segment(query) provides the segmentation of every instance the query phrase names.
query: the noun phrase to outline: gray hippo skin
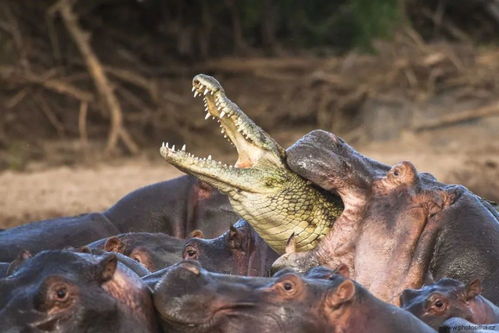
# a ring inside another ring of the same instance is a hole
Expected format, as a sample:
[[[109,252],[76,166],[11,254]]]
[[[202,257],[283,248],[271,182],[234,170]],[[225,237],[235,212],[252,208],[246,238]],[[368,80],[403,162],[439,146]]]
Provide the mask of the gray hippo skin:
[[[405,289],[400,298],[401,307],[410,312],[437,330],[441,326],[445,320],[454,317],[460,317],[469,321],[475,324],[488,324],[499,323],[499,308],[481,295],[481,284],[479,280],[475,280],[466,285],[461,282],[454,279],[445,278],[433,284],[427,285],[419,289]]]
[[[134,332],[147,333],[159,331],[149,289],[136,274],[120,263],[114,254],[95,255],[64,250],[51,250],[41,252],[33,257],[25,259],[9,276],[0,280],[0,332],[110,332]]]
[[[293,333],[312,332],[353,333],[365,332],[378,333],[424,333],[435,332],[431,328],[408,312],[377,299],[358,284],[339,275],[329,275],[328,279],[316,278],[289,272],[282,272],[271,278],[238,276],[212,273],[205,270],[195,261],[184,261],[169,268],[155,288],[154,295],[154,302],[165,330],[169,332],[221,332],[230,333],[234,332]]]
[[[184,240],[161,233],[133,232],[113,236],[96,241],[87,245],[88,248],[94,250],[98,249],[110,252],[120,253],[132,259],[141,264],[150,271],[153,272],[174,264],[182,259],[182,252],[184,245]]]
[[[432,281],[447,277],[468,283],[477,278],[482,281],[483,295],[495,303],[499,302],[499,221],[496,210],[488,203],[462,186],[442,184],[428,173],[418,173],[410,162],[402,162],[392,167],[380,163],[363,156],[335,135],[321,130],[315,130],[303,137],[287,150],[287,162],[291,169],[326,190],[339,195],[346,206],[329,233],[313,251],[288,253],[277,260],[276,267],[293,267],[303,271],[314,265],[326,265],[333,268],[343,263],[348,266],[353,278],[382,300],[398,304],[400,295],[405,288],[420,288],[425,281]]]
[[[114,235],[127,232],[163,232],[175,237],[186,238],[193,229],[201,229],[208,237],[214,237],[224,232],[230,224],[235,222],[239,218],[232,210],[227,198],[216,190],[191,176],[183,176],[175,179],[150,185],[134,191],[124,197],[109,209],[101,213],[91,213],[73,217],[66,217],[34,222],[0,232],[0,261],[9,262],[13,260],[21,250],[26,250],[35,253],[45,249],[58,249],[70,246],[79,247],[97,240]]]

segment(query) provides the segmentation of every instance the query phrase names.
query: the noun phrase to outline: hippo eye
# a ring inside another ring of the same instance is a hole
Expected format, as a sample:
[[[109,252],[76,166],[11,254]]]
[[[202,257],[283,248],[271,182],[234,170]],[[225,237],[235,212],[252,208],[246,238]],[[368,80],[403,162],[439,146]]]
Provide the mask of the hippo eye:
[[[397,168],[393,171],[393,175],[397,177],[400,175],[400,172],[398,168]]]
[[[439,308],[443,307],[444,304],[443,303],[441,300],[437,300],[434,304],[437,308]]]
[[[61,288],[56,291],[56,296],[59,300],[63,300],[65,299],[67,295],[67,291],[66,288]]]
[[[186,248],[184,252],[185,255],[183,256],[189,259],[197,259],[197,250],[194,248],[190,246]]]
[[[293,284],[289,282],[285,282],[283,285],[283,288],[287,291],[291,291],[293,288]]]

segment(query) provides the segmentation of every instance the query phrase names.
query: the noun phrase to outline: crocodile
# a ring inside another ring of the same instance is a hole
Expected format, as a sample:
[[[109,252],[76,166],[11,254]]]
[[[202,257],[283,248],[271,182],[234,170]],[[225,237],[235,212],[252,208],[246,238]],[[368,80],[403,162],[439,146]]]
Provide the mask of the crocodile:
[[[343,204],[340,198],[322,190],[290,170],[286,163],[286,151],[269,135],[259,127],[233,102],[227,97],[221,84],[213,77],[199,73],[194,77],[192,82],[194,97],[201,96],[204,102],[206,118],[212,117],[220,124],[222,134],[235,146],[239,156],[235,165],[228,165],[209,157],[203,158],[197,157],[186,151],[185,145],[176,151],[175,146],[163,142],[160,152],[164,159],[182,171],[195,176],[227,195],[235,211],[252,225],[255,230],[273,250],[281,254],[285,251],[286,243],[290,237],[294,235],[297,251],[307,251],[313,249],[329,231],[337,218],[343,212]]]

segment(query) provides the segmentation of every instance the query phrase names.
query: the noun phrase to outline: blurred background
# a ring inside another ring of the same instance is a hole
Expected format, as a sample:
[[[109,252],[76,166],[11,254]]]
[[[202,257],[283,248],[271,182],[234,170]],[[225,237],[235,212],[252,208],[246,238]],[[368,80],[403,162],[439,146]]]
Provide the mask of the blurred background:
[[[499,0],[331,0],[327,1],[269,0],[56,0],[18,1],[0,0],[0,229],[33,220],[105,209],[122,196],[138,187],[181,175],[158,156],[161,141],[187,145],[188,150],[202,156],[211,154],[218,159],[235,162],[236,154],[221,136],[214,122],[204,120],[203,103],[192,97],[191,80],[196,73],[212,74],[222,83],[228,96],[285,148],[315,127],[335,132],[364,154],[389,164],[410,159],[420,171],[431,172],[444,182],[463,184],[487,199],[499,201]]]

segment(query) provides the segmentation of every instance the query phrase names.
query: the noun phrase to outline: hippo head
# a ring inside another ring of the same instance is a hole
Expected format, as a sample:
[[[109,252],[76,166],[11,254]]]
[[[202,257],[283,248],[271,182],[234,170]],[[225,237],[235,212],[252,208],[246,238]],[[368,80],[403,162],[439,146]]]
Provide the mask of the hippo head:
[[[116,257],[112,254],[98,256],[62,250],[64,251],[44,251],[31,258],[27,258],[7,277],[0,280],[0,331],[44,332],[101,331],[121,331],[127,329],[139,332],[153,332],[156,327],[150,296],[148,290],[138,277],[117,263]]]
[[[315,271],[305,276],[289,271],[283,271],[270,278],[229,275],[208,272],[195,261],[184,261],[169,268],[156,287],[154,294],[154,302],[167,330],[186,332],[274,332],[322,332],[331,330],[330,313],[352,298],[355,291],[354,283],[328,270]]]
[[[259,312],[254,310],[261,306],[252,294],[253,290],[266,282],[263,278],[251,278],[206,272],[197,261],[186,260],[169,267],[155,288],[154,295],[154,303],[159,314],[166,331],[183,332],[211,332],[215,331],[238,332],[237,327],[244,331],[244,327],[254,326],[256,331],[263,331],[257,329],[262,318],[258,318]]]
[[[210,239],[206,239],[199,237],[195,237],[187,240],[184,245],[183,255],[183,259],[188,260],[198,260],[204,268],[210,271],[228,274],[235,274],[253,276],[267,276],[272,262],[277,258],[277,254],[263,241],[253,229],[250,224],[243,220],[239,220],[236,224],[232,225],[228,231],[216,238]]]
[[[402,308],[410,312],[431,326],[436,329],[441,326],[443,322],[452,317],[460,317],[473,322],[473,312],[470,306],[474,299],[481,294],[481,284],[479,280],[475,280],[466,285],[459,281],[448,278],[444,278],[433,284],[425,286],[419,289],[405,289],[400,297],[400,303]]]

